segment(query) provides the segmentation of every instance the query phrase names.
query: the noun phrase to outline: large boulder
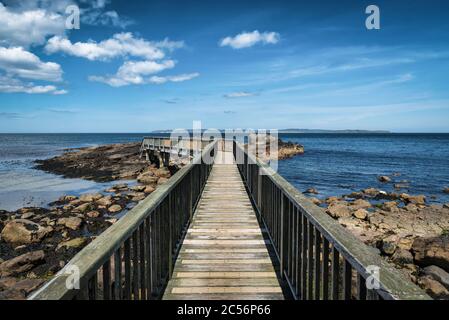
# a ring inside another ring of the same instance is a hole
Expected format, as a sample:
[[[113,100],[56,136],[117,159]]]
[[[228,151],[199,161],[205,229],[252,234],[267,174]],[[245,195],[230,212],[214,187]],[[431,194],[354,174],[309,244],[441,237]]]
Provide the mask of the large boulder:
[[[433,265],[437,266],[449,272],[449,235],[441,235],[443,236],[428,238],[418,238],[414,241],[412,246],[412,250],[416,264],[422,267]]]
[[[111,213],[117,213],[121,211],[122,209],[122,207],[120,205],[116,204],[114,205],[113,205],[110,207],[109,207],[108,211]]]
[[[112,196],[108,195],[108,196],[103,197],[95,202],[98,203],[96,204],[107,207],[113,204]]]
[[[36,223],[26,219],[17,219],[13,220],[6,224],[1,233],[1,238],[5,241],[17,245],[24,244],[28,244],[32,243],[39,242],[53,231],[53,227],[44,227]]]
[[[366,219],[368,216],[368,211],[365,209],[360,208],[362,209],[357,209],[357,210],[353,212],[354,217],[355,217],[361,220],[366,220]]]
[[[100,193],[97,193],[93,194],[85,194],[80,196],[79,199],[80,201],[85,202],[92,202],[100,199],[104,196]]]
[[[380,182],[385,183],[391,182],[391,178],[387,176],[383,175],[385,176],[379,176],[378,179]]]
[[[402,200],[406,203],[410,203],[420,205],[424,205],[426,202],[426,196],[422,195],[418,195],[412,196],[404,193],[400,195],[401,200]]]
[[[366,209],[371,207],[371,203],[365,200],[361,199],[358,199],[351,203],[351,208],[354,210],[362,209]]]
[[[334,218],[344,218],[349,217],[352,215],[350,210],[345,202],[340,201],[338,202],[334,202],[330,204],[326,212]]]
[[[170,178],[171,174],[169,170],[166,168],[159,168],[154,171],[154,175],[157,177]]]
[[[429,295],[435,299],[445,299],[443,300],[449,299],[449,290],[446,289],[443,284],[433,279],[432,277],[428,276],[423,276],[418,279],[418,283]]]
[[[137,181],[143,184],[148,185],[156,184],[159,178],[160,177],[155,176],[151,171],[140,174],[137,178]]]
[[[82,247],[86,244],[87,240],[87,239],[79,237],[80,238],[76,238],[63,242],[59,243],[56,249],[57,251],[61,249],[77,249]]]
[[[18,275],[24,272],[31,270],[35,266],[44,262],[45,254],[43,250],[40,250],[26,253],[12,259],[6,261],[0,264],[0,276],[3,277]]]
[[[69,217],[65,218],[62,218],[58,219],[57,223],[58,225],[62,225],[70,229],[74,230],[78,230],[81,226],[83,222],[84,221],[80,218],[76,217]]]
[[[413,256],[410,252],[410,251],[399,248],[397,248],[394,253],[391,257],[392,262],[393,262],[396,264],[404,266],[413,264]]]
[[[81,212],[79,213],[84,213],[89,211],[93,209],[93,205],[91,203],[87,202],[88,203],[84,203],[80,205],[75,208],[74,207],[74,211]]]
[[[436,266],[427,266],[429,267],[425,267],[422,271],[424,275],[429,276],[441,283],[441,284],[445,286],[445,288],[449,290],[449,273],[442,269]]]

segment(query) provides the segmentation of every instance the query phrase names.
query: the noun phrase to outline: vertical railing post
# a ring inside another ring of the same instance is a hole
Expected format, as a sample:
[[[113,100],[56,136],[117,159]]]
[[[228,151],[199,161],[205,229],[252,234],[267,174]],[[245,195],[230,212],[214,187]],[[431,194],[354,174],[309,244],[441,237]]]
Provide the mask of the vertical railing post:
[[[192,191],[193,185],[192,181],[193,173],[192,175],[193,170],[191,170],[191,171],[189,174],[189,183],[188,198],[188,202],[189,218],[190,224],[193,220],[193,189]]]
[[[169,227],[168,225],[169,233],[169,240],[168,247],[169,251],[168,254],[169,260],[168,258],[169,263],[168,270],[168,279],[171,279],[173,270],[173,216],[172,203],[173,203],[172,199],[173,193],[168,194],[168,207]]]
[[[284,268],[285,270],[286,246],[288,240],[286,236],[287,234],[285,219],[288,217],[288,213],[286,209],[287,201],[282,193],[281,192],[280,201],[280,230],[281,234],[280,237],[280,253],[279,251],[280,259],[280,274],[282,279],[285,279]]]

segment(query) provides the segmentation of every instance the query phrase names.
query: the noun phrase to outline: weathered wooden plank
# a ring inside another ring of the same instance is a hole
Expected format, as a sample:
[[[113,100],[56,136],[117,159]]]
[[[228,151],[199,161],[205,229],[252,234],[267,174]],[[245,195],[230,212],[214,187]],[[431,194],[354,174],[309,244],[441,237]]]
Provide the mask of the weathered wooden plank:
[[[282,292],[267,246],[271,242],[262,236],[267,230],[260,227],[251,203],[236,166],[215,164],[210,175],[177,259],[172,278],[168,283],[163,299],[279,299],[283,298]]]

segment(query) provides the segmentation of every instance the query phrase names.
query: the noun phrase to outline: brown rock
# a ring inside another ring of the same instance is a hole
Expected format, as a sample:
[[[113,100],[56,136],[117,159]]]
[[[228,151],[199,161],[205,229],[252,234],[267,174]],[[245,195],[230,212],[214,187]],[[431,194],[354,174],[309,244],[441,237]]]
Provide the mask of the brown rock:
[[[395,263],[403,266],[413,264],[413,256],[410,252],[410,251],[399,248],[397,248],[394,253],[391,257],[391,260]]]
[[[130,188],[130,189],[134,191],[141,192],[143,192],[146,188],[146,186],[142,185],[137,185]]]
[[[349,217],[351,216],[351,213],[348,207],[344,202],[343,204],[340,200],[340,202],[331,203],[328,208],[326,212],[334,218],[338,218]]]
[[[391,212],[396,212],[398,211],[397,204],[395,201],[389,201],[384,203],[383,202],[382,208],[383,210]]]
[[[449,273],[442,269],[436,266],[429,266],[423,269],[423,274],[430,277],[439,282],[447,289],[449,290]]]
[[[72,249],[72,248],[76,249],[84,246],[87,240],[84,238],[78,237],[80,238],[75,238],[61,243],[59,244],[58,245],[56,249],[57,251],[62,248],[67,249]]]
[[[355,217],[361,220],[366,220],[366,219],[368,215],[368,211],[365,209],[360,209],[356,210],[353,214]]]
[[[35,216],[34,212],[28,212],[24,213],[21,217],[21,219],[29,219],[34,217]]]
[[[60,202],[70,202],[75,200],[79,198],[78,197],[71,195],[64,195],[66,196],[61,196],[59,199]]]
[[[412,247],[412,251],[414,254],[415,261],[419,266],[424,267],[432,265],[435,265],[449,272],[449,235],[446,234],[438,237],[426,238],[417,238],[413,243]]]
[[[86,212],[86,216],[88,216],[90,218],[96,218],[100,216],[101,215],[100,212],[96,211],[91,211],[87,213]]]
[[[358,199],[351,203],[351,208],[355,210],[362,209],[366,209],[371,207],[371,203],[365,200],[362,199]]]
[[[38,288],[41,285],[46,281],[43,279],[23,279],[25,280],[18,281],[13,287],[13,289],[23,292],[27,295]]]
[[[319,206],[320,204],[321,206],[322,201],[314,197],[311,197],[310,199],[314,204]]]
[[[419,278],[418,279],[418,283],[429,295],[435,299],[449,299],[449,291],[439,282],[433,279],[432,277],[428,276],[424,276]]]
[[[414,204],[410,203],[405,206],[404,207],[405,210],[411,212],[416,212],[418,211],[418,207]]]
[[[137,194],[133,196],[131,200],[135,202],[137,202],[142,200],[146,198],[146,197],[145,193],[135,193]]]
[[[151,193],[155,191],[155,188],[152,186],[147,186],[144,191],[146,193]]]
[[[304,193],[309,194],[318,194],[318,191],[314,188],[308,188],[308,189],[304,191]]]
[[[85,202],[92,202],[100,199],[104,196],[103,195],[99,193],[94,193],[96,194],[85,194],[80,196],[79,199],[80,201]]]
[[[159,168],[154,171],[154,175],[158,177],[169,178],[171,175],[170,171],[166,168]]]
[[[65,218],[62,218],[58,219],[57,223],[58,225],[62,225],[70,229],[74,230],[78,230],[81,226],[83,222],[84,221],[80,218],[76,217],[69,217]]]
[[[27,244],[37,242],[39,242],[53,231],[53,228],[49,227],[43,227],[38,224],[26,219],[16,219],[6,224],[1,233],[1,237],[4,241],[15,244]]]
[[[167,182],[168,180],[168,178],[162,177],[161,176],[158,180],[157,184],[159,185]]]
[[[109,207],[108,211],[112,213],[116,213],[121,211],[122,209],[122,207],[120,205],[116,204],[114,205],[113,205],[110,207]]]
[[[443,190],[444,193],[449,194],[449,187],[445,187]]]
[[[378,190],[374,188],[367,188],[369,189],[365,189],[364,188],[363,193],[368,196],[373,197],[377,196],[379,194],[379,190]]]
[[[151,173],[151,175],[149,171],[149,173],[147,173],[139,175],[137,179],[138,181],[139,182],[146,185],[156,184],[159,178],[155,176]]]
[[[128,185],[125,183],[121,183],[123,184],[118,184],[113,186],[112,188],[118,190],[124,190],[128,189]]]
[[[74,208],[74,212],[75,211],[83,213],[89,211],[93,209],[93,207],[91,203],[85,203],[78,206],[79,207]]]
[[[330,204],[334,202],[339,201],[339,198],[335,196],[330,197],[326,198],[326,203]]]
[[[43,250],[35,251],[23,254],[19,256],[4,262],[0,265],[0,276],[4,277],[18,275],[24,272],[31,270],[35,266],[43,262],[45,258],[45,254]]]
[[[25,294],[21,291],[13,289],[6,289],[8,290],[0,291],[0,301],[3,300],[24,300],[25,298]]]
[[[387,255],[391,255],[396,251],[398,239],[398,236],[394,235],[390,235],[392,236],[387,236],[386,238],[382,239],[381,251],[385,254]]]
[[[419,205],[424,205],[426,201],[426,197],[423,195],[418,195],[412,196],[403,193],[403,194],[400,195],[400,197],[403,201],[407,203],[411,203]]]
[[[378,179],[380,182],[385,183],[391,182],[391,178],[387,176],[379,176]]]
[[[113,204],[112,196],[108,195],[108,196],[103,197],[95,202],[98,203],[96,204],[107,207]]]

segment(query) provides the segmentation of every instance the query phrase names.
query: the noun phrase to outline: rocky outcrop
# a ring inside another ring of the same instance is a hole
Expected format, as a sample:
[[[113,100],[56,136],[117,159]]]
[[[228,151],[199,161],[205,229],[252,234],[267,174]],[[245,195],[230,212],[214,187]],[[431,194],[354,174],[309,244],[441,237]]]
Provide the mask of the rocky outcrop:
[[[143,172],[150,169],[156,169],[154,165],[150,165],[144,158],[140,159],[140,143],[127,143],[123,144],[115,144],[69,150],[63,154],[49,159],[41,160],[37,160],[36,168],[38,169],[72,178],[81,178],[100,182],[124,179],[135,179]],[[168,172],[168,175],[164,172],[166,179],[175,171],[182,163],[172,163]],[[96,196],[102,195],[84,195],[82,201],[90,202],[96,200]],[[156,181],[145,184],[158,183]]]
[[[6,224],[1,233],[1,236],[3,240],[9,243],[17,245],[24,244],[28,244],[32,243],[39,242],[53,231],[53,228],[49,227],[44,227],[32,221],[24,219],[16,219]]]
[[[45,254],[43,250],[38,250],[21,255],[12,259],[6,261],[0,264],[0,276],[3,277],[17,275],[30,270],[35,266],[43,262],[45,257]]]
[[[413,242],[412,251],[414,255],[415,260],[418,265],[424,267],[434,265],[439,267],[449,272],[449,235],[442,235],[442,236],[427,238],[418,238]]]

